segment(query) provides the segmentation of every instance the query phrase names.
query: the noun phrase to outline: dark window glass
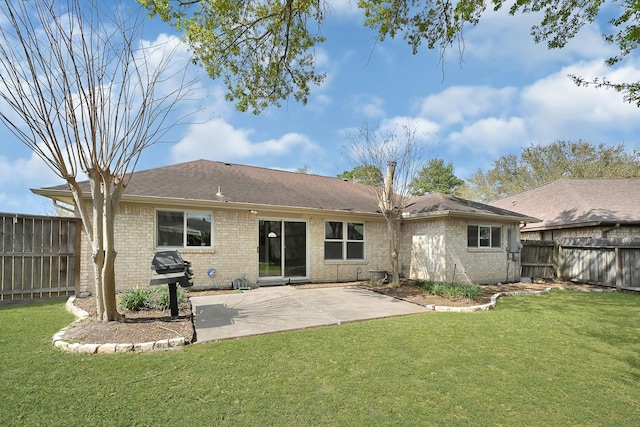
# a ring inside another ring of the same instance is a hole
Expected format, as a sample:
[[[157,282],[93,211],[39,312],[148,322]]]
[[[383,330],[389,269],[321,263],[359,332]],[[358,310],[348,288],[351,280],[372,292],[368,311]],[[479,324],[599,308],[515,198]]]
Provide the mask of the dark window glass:
[[[325,239],[343,239],[343,222],[325,222]]]
[[[343,259],[342,248],[343,250],[343,244],[341,241],[337,242],[325,241],[325,260],[339,260]]]
[[[160,247],[211,246],[212,238],[212,214],[190,213],[167,211],[157,211],[157,218],[156,222],[157,226],[156,234],[157,246]],[[185,215],[186,217],[186,230],[185,227]]]
[[[491,230],[491,247],[494,248],[500,248],[501,246],[501,227],[492,227]]]
[[[468,247],[478,247],[478,226],[474,226],[470,225],[467,227],[468,233]]]
[[[348,240],[364,240],[364,224],[360,223],[348,223]]]
[[[490,247],[491,227],[481,226],[479,228],[479,246],[482,247]]]
[[[212,218],[211,214],[187,213],[187,246],[211,246],[211,228]]]
[[[364,242],[347,242],[347,259],[351,260],[355,260],[364,259]]]
[[[183,246],[184,226],[184,217],[182,212],[177,212],[157,211],[157,243],[158,247],[166,246],[169,247],[179,247]]]

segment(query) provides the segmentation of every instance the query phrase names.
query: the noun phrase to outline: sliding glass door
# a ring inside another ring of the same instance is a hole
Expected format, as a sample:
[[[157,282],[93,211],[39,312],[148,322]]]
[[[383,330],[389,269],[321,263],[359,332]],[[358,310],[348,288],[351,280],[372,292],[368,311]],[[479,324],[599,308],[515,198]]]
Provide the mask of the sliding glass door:
[[[268,220],[259,220],[259,245],[258,249],[259,261],[259,278],[290,278],[307,276],[307,239],[306,222],[300,221]]]

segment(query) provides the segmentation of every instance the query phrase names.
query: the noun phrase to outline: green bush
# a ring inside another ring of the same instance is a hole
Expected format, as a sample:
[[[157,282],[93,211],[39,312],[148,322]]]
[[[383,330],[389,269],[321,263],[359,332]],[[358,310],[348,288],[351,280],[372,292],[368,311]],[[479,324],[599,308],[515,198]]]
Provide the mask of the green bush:
[[[157,286],[150,289],[146,288],[136,288],[120,295],[119,302],[120,309],[125,309],[129,311],[150,310],[168,310],[170,307],[169,285],[165,286]],[[181,307],[186,303],[187,299],[185,290],[181,287],[177,287],[177,292],[178,306]]]
[[[473,284],[463,284],[451,282],[438,282],[423,280],[415,280],[414,284],[422,288],[426,293],[439,296],[444,296],[461,299],[477,300],[480,292],[480,286]]]
[[[158,286],[151,289],[148,304],[148,309],[161,310],[168,310],[170,307],[170,299],[168,286]],[[186,293],[183,287],[177,286],[177,298],[179,307],[183,305],[186,301]]]
[[[140,288],[136,288],[132,290],[127,292],[120,295],[119,302],[120,308],[122,308],[131,311],[137,311],[145,308],[148,306],[149,294],[149,290]]]

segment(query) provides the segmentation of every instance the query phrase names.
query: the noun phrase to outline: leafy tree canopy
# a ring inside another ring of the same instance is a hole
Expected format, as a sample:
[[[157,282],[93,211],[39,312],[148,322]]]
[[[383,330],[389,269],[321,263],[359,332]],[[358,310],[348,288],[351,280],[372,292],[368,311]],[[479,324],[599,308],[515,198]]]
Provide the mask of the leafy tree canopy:
[[[520,155],[511,154],[502,156],[493,162],[492,167],[485,173],[479,170],[467,180],[468,184],[463,191],[463,197],[484,202],[496,200],[563,178],[633,178],[640,177],[640,152],[636,150],[629,154],[623,144],[615,146],[596,145],[583,141],[573,142],[557,141],[549,145],[531,145],[523,150]]]
[[[459,186],[464,184],[463,180],[455,176],[452,163],[445,164],[443,159],[431,159],[426,166],[422,168],[414,178],[410,184],[410,195],[415,196],[437,192],[454,195]]]
[[[383,182],[383,177],[381,172],[379,168],[375,166],[371,165],[366,166],[364,165],[358,165],[353,169],[349,171],[345,171],[337,176],[339,178],[345,179],[373,186],[380,186]]]
[[[153,16],[158,16],[184,33],[194,55],[194,62],[203,66],[212,78],[222,77],[227,87],[227,99],[235,102],[240,111],[250,110],[256,113],[293,95],[296,100],[306,103],[312,85],[321,83],[325,75],[316,71],[315,50],[325,39],[320,32],[328,3],[321,0],[270,0],[248,1],[180,0],[137,0]],[[381,40],[403,35],[415,54],[423,44],[429,49],[439,49],[442,58],[451,46],[458,46],[461,55],[463,48],[463,30],[466,25],[477,25],[489,7],[495,11],[508,6],[510,14],[523,13],[540,13],[542,21],[530,29],[535,42],[545,42],[549,48],[562,48],[586,24],[593,22],[600,15],[612,16],[608,26],[604,26],[603,39],[618,47],[618,54],[606,61],[610,65],[617,63],[636,49],[640,40],[639,20],[640,1],[607,2],[603,0],[519,0],[507,6],[505,0],[393,0],[358,0],[358,7],[364,11],[365,25],[377,31]],[[611,87],[623,93],[625,100],[640,105],[640,82],[610,82],[604,78],[589,81],[579,76],[572,76],[576,84]]]

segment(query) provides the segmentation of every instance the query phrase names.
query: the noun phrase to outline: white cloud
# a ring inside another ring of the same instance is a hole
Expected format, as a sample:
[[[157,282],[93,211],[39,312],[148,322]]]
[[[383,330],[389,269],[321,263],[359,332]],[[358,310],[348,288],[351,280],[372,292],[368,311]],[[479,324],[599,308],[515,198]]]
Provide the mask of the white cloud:
[[[501,119],[493,117],[488,117],[465,126],[459,131],[452,132],[447,138],[453,145],[449,148],[454,152],[458,152],[462,150],[467,150],[478,153],[488,153],[494,156],[499,155],[501,150],[507,147],[521,146],[526,134],[526,123],[524,119],[516,117],[505,119]]]
[[[287,133],[277,139],[271,139],[253,143],[250,138],[254,131],[246,129],[236,129],[222,119],[217,118],[203,124],[192,125],[187,135],[171,149],[172,158],[176,162],[186,161],[203,158],[213,159],[223,161],[230,161],[245,160],[251,158],[271,158],[288,155],[295,152],[300,153],[306,153],[320,150],[307,136],[297,133]]]
[[[348,104],[349,108],[355,116],[362,116],[365,120],[383,118],[385,114],[384,107],[384,101],[381,97],[371,94],[358,94],[350,97]]]
[[[611,56],[613,49],[603,41],[598,23],[594,23],[584,26],[580,32],[561,49],[548,49],[546,42],[535,43],[530,33],[531,27],[540,23],[543,18],[542,13],[519,13],[513,16],[508,14],[508,5],[498,12],[487,11],[477,26],[469,28],[465,33],[464,48],[464,55],[489,61],[499,61],[507,59],[522,68],[540,67],[542,64],[559,61],[566,63],[580,59],[588,59],[606,57]]]
[[[636,129],[640,120],[640,110],[637,106],[623,102],[621,94],[613,90],[578,87],[568,78],[569,73],[590,78],[606,75],[610,81],[627,82],[640,80],[640,69],[630,64],[614,70],[603,65],[601,61],[596,60],[591,62],[576,64],[565,68],[523,89],[522,94],[522,109],[528,118],[535,136],[542,139],[579,138],[589,139],[590,136],[623,129]]]
[[[325,3],[328,14],[335,16],[353,17],[362,15],[362,10],[358,8],[358,0],[329,0]]]
[[[61,180],[36,154],[31,153],[30,157],[10,159],[4,156],[0,156],[0,185],[5,188],[9,187],[28,186],[43,186],[60,184]]]
[[[381,122],[379,127],[382,132],[393,132],[397,133],[399,131],[405,126],[410,130],[415,132],[415,138],[424,142],[428,142],[439,132],[439,127],[437,123],[420,117],[409,117],[398,116],[385,119]]]
[[[0,155],[0,210],[5,212],[26,213],[45,213],[45,208],[51,205],[48,199],[35,195],[28,190],[32,188],[37,188],[58,185],[64,182],[36,155],[31,153],[29,157],[20,157],[10,158]],[[23,150],[15,149],[16,153]]]
[[[486,86],[457,86],[448,88],[441,92],[427,97],[420,103],[419,116],[436,121],[442,126],[447,126],[458,123],[464,123],[468,121],[485,115],[507,110],[513,103],[517,93],[516,89],[512,87],[498,88],[498,89]]]

